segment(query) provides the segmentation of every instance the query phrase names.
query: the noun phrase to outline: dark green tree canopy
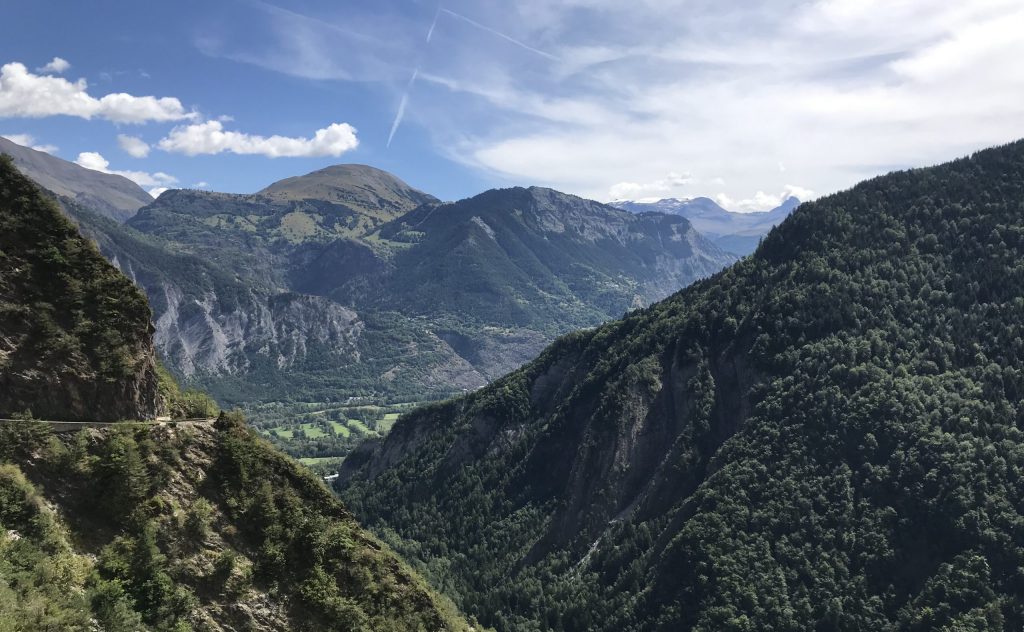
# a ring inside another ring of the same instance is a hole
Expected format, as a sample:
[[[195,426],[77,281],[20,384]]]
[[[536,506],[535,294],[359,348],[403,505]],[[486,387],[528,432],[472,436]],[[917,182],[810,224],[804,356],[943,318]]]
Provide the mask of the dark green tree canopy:
[[[470,396],[409,415],[398,423],[386,441],[348,458],[340,490],[355,513],[418,564],[469,612],[501,630],[826,630],[1002,630],[1024,626],[1024,408],[1024,330],[1024,141],[933,168],[892,173],[803,206],[767,236],[755,255],[655,306],[593,331],[566,336],[525,368]]]

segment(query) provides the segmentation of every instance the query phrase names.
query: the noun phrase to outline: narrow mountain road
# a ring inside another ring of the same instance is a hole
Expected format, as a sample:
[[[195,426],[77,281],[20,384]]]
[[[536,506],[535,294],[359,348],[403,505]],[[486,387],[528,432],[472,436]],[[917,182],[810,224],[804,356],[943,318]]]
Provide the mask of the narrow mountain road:
[[[178,420],[164,419],[149,421],[136,421],[102,422],[85,421],[81,422],[48,420],[21,420],[0,418],[0,424],[24,422],[46,424],[50,426],[52,431],[59,433],[73,432],[87,428],[103,428],[113,426],[151,426],[174,425],[206,425],[211,424],[217,419],[213,418],[198,418]]]

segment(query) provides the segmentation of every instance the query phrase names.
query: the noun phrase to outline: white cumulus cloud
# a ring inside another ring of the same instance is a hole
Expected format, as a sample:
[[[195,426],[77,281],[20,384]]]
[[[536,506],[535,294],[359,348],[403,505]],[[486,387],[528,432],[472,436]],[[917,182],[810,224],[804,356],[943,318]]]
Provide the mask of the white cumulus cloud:
[[[170,186],[178,182],[178,178],[163,172],[157,172],[153,173],[137,171],[112,170],[107,160],[99,152],[83,152],[78,155],[75,163],[85,168],[110,174],[119,175],[129,179],[144,188],[149,187],[149,194],[156,197]]]
[[[121,134],[117,137],[120,148],[131,156],[137,158],[145,158],[150,153],[150,145],[141,139],[130,135]]]
[[[694,178],[688,173],[681,174],[671,171],[666,177],[645,183],[629,182],[620,182],[612,186],[609,191],[608,196],[611,200],[639,200],[660,199],[690,183],[694,182]]]
[[[97,98],[89,94],[87,82],[83,79],[72,82],[61,77],[33,74],[22,63],[14,62],[0,66],[0,117],[20,117],[37,118],[61,115],[78,117],[86,119],[100,118],[119,123],[137,124],[152,121],[159,122],[178,121],[195,118],[196,114],[187,111],[177,98],[170,97],[136,96],[124,93],[113,93]]]
[[[816,197],[815,192],[802,186],[786,185],[780,193],[772,194],[759,191],[750,198],[735,200],[724,193],[720,193],[715,196],[715,201],[724,208],[738,212],[756,212],[770,210],[779,206],[790,197],[794,197],[802,201],[806,201]]]
[[[68,70],[72,65],[65,59],[59,57],[55,57],[48,63],[41,67],[37,68],[37,71],[46,74],[61,74]]]
[[[168,136],[159,142],[160,149],[192,156],[203,154],[216,154],[227,152],[238,154],[261,155],[273,158],[282,157],[309,157],[338,156],[359,146],[355,128],[345,123],[336,123],[316,131],[312,138],[298,138],[275,135],[268,137],[224,130],[222,122],[215,120],[176,127]]]
[[[3,137],[19,145],[32,148],[37,151],[53,154],[58,150],[57,146],[50,144],[36,144],[36,140],[31,134],[5,134]]]

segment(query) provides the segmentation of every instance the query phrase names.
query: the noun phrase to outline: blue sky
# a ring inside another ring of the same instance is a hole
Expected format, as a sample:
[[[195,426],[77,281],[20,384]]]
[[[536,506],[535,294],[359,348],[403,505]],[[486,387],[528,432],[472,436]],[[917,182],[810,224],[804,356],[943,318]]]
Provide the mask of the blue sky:
[[[805,198],[833,191],[893,168],[930,164],[1024,135],[1024,9],[1018,0],[977,0],[943,3],[926,0],[807,0],[721,3],[701,0],[523,0],[513,3],[490,0],[381,0],[374,2],[147,2],[16,0],[5,3],[0,30],[0,133],[94,168],[125,173],[148,188],[200,186],[222,191],[253,192],[275,180],[341,162],[367,163],[393,172],[415,186],[449,200],[496,186],[540,184],[598,199],[712,196],[734,211],[769,208],[790,192]]]

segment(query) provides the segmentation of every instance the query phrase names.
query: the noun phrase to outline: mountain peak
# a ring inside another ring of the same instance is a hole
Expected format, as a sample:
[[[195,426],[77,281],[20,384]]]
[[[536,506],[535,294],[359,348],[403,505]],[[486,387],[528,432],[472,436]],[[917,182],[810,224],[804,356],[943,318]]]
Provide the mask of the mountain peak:
[[[275,182],[257,193],[279,201],[288,201],[314,199],[343,205],[379,221],[391,220],[425,203],[438,202],[436,198],[412,187],[391,173],[364,164],[340,164],[331,166],[300,176],[291,177]]]

